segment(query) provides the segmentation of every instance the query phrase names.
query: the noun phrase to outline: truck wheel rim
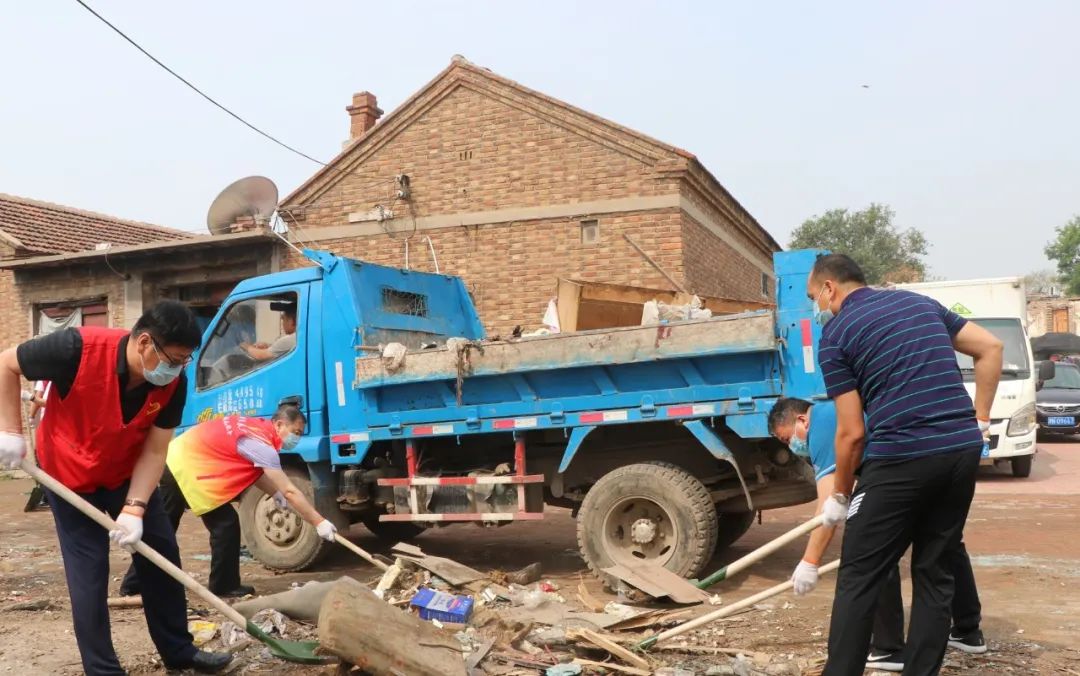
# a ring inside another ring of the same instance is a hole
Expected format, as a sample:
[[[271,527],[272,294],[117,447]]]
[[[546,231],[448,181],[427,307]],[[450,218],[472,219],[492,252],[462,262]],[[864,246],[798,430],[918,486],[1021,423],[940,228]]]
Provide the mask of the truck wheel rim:
[[[603,542],[607,554],[614,561],[620,563],[632,563],[646,561],[664,564],[674,556],[678,545],[678,534],[669,512],[657,502],[641,496],[628,496],[620,499],[609,509],[604,519]]]
[[[290,510],[282,510],[277,507],[272,498],[266,497],[259,501],[256,511],[256,526],[259,533],[269,542],[279,547],[286,547],[297,541],[300,537],[303,525],[298,514]]]

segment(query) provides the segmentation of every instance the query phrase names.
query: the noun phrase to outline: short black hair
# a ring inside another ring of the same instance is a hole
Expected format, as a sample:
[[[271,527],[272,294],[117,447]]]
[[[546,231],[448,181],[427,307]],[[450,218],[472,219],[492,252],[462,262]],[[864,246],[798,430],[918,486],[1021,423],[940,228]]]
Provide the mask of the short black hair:
[[[811,402],[799,398],[787,397],[781,397],[774,405],[769,414],[767,421],[769,434],[775,435],[777,428],[783,425],[793,424],[795,419],[798,415],[805,414],[812,406]]]
[[[148,333],[162,346],[172,345],[189,348],[193,350],[198,349],[201,343],[202,332],[195,315],[187,305],[173,300],[164,300],[157,303],[142,314],[130,332],[135,336]]]
[[[297,406],[290,404],[281,404],[277,409],[271,418],[272,421],[283,421],[289,424],[293,424],[299,421],[303,421],[306,425],[306,418]]]
[[[850,257],[844,254],[826,254],[819,256],[816,260],[811,273],[811,277],[819,281],[826,279],[832,279],[839,283],[855,283],[865,286],[867,283],[865,274],[858,264]]]

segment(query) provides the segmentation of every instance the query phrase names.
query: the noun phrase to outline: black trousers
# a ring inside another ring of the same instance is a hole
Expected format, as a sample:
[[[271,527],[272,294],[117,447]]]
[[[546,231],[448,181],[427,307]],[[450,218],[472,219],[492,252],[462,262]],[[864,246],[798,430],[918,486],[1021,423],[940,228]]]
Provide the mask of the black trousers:
[[[107,599],[108,595],[110,542],[107,531],[63,500],[50,493],[48,497],[56,528],[64,564],[76,636],[84,671],[89,676],[112,676],[125,674],[118,660],[112,643]],[[143,557],[134,556],[134,565],[146,585],[143,607],[150,635],[166,665],[188,663],[196,652],[187,625],[187,607],[184,587]],[[156,490],[148,502],[143,521],[143,541],[179,567],[180,559],[174,532],[165,513],[161,498]],[[81,496],[116,519],[129,491],[126,484],[114,490],[101,490]]]
[[[847,517],[829,637],[829,654],[824,676],[862,675],[871,638],[876,607],[883,588],[909,545],[912,549],[913,600],[904,675],[938,674],[943,659],[949,631],[955,584],[946,553],[958,546],[973,496],[980,445],[959,451],[907,459],[870,459],[863,463]]]
[[[981,606],[970,560],[962,541],[946,552],[946,564],[954,579],[954,594],[951,607],[952,631],[957,634],[966,634],[979,628],[981,621]],[[879,599],[873,627],[872,645],[875,649],[890,652],[902,651],[905,645],[904,636],[904,612],[899,569],[893,569]]]
[[[229,502],[199,517],[210,534],[211,558],[211,567],[208,586],[211,592],[219,595],[234,591],[241,585],[239,560],[241,544],[241,529],[238,514]],[[166,467],[159,488],[165,510],[174,533],[178,528],[184,512],[189,507],[172,473]],[[128,571],[121,584],[121,593],[125,595],[139,595],[141,587],[138,568],[134,564]]]

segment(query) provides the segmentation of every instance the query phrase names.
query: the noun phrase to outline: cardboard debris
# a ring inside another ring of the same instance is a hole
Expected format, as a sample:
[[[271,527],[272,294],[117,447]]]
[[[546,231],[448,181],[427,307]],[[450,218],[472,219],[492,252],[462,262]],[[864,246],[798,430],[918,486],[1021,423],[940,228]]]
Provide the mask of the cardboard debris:
[[[485,574],[450,559],[426,554],[418,547],[404,543],[399,543],[392,548],[392,552],[400,559],[411,562],[420,567],[425,569],[454,586],[461,586],[486,578]]]
[[[655,598],[667,597],[676,603],[687,604],[706,603],[709,599],[709,594],[695,586],[687,580],[659,565],[651,562],[631,565],[616,565],[603,569],[603,572],[625,582],[630,585]]]
[[[624,631],[639,630],[661,625],[672,623],[678,619],[690,613],[693,609],[670,611],[662,610],[645,611],[633,617],[628,618],[608,627],[609,631]]]
[[[638,655],[610,640],[594,632],[587,629],[583,629],[576,634],[593,645],[606,651],[613,656],[618,658],[633,667],[650,673],[651,668],[649,662],[642,657]]]

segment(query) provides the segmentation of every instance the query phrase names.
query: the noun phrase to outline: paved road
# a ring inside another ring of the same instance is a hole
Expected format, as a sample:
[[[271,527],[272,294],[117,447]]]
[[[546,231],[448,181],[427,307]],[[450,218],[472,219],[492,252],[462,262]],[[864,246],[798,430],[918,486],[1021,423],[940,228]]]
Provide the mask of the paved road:
[[[1037,447],[1037,451],[1030,478],[1018,479],[1011,475],[1011,468],[1007,463],[999,467],[985,467],[980,469],[979,481],[977,485],[977,496],[1002,494],[1023,495],[1080,495],[1080,444],[1069,437],[1048,442],[1040,442]]]

